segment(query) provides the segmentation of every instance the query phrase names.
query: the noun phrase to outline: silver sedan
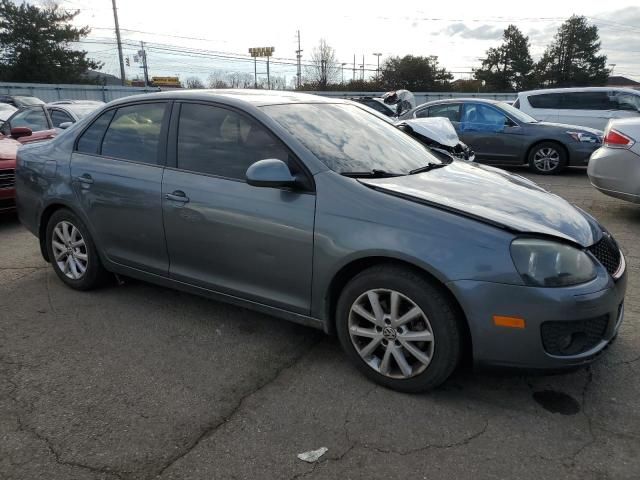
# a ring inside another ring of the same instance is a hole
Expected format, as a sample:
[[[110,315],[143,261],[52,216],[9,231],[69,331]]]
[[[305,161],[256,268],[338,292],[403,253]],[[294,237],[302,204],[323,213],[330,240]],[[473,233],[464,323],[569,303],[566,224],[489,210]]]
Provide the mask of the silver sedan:
[[[591,157],[588,168],[588,176],[593,186],[604,194],[640,204],[640,118],[628,118],[610,121],[605,132],[603,146],[594,152]]]

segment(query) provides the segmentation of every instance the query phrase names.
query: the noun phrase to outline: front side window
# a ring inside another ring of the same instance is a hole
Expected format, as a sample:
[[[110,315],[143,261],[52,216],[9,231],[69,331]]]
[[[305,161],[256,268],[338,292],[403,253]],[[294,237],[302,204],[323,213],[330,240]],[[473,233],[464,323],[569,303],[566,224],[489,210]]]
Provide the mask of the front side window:
[[[49,126],[44,110],[40,108],[33,109],[27,109],[16,113],[10,120],[10,128],[21,127],[26,127],[30,129],[34,132],[38,131],[47,130]]]
[[[52,123],[55,128],[59,128],[61,123],[70,122],[74,122],[74,119],[65,112],[61,110],[57,109],[53,109],[49,111]]]
[[[461,115],[460,114],[460,110],[461,104],[443,104],[441,105],[436,105],[429,107],[428,112],[428,117],[444,117],[448,119],[453,122],[460,122]]]
[[[442,163],[420,143],[388,122],[358,107],[348,104],[309,103],[303,104],[271,105],[260,108],[276,121],[329,168],[338,173],[369,172],[380,170],[392,173],[406,174],[411,170],[424,167],[427,163]]]
[[[106,132],[102,143],[101,154],[105,156],[151,164],[157,164],[158,150],[160,142],[160,136],[166,103],[151,103],[126,106],[118,109]]]
[[[507,120],[506,115],[491,107],[486,105],[470,103],[464,105],[460,128],[463,131],[488,132],[498,132],[503,131]]]
[[[245,180],[248,167],[261,159],[279,159],[289,163],[289,152],[285,146],[262,126],[254,120],[234,111],[209,105],[184,103],[181,107],[178,129],[177,152],[177,168],[234,179]]]

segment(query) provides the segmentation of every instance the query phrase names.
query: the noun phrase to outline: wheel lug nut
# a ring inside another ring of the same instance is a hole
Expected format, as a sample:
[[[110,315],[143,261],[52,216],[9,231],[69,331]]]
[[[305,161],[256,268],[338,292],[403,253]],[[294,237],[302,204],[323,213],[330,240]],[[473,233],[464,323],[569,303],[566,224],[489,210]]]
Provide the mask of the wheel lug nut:
[[[390,325],[391,323],[392,322],[388,319],[385,319],[384,322],[386,325]]]

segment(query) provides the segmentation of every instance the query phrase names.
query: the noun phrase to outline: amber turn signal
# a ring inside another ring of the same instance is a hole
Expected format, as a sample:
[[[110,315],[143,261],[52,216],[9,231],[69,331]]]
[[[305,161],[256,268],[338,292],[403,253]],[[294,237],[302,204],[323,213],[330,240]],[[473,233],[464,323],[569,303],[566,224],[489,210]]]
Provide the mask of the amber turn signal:
[[[525,327],[525,320],[521,318],[517,317],[503,316],[493,315],[493,321],[495,326],[511,328],[524,329]]]

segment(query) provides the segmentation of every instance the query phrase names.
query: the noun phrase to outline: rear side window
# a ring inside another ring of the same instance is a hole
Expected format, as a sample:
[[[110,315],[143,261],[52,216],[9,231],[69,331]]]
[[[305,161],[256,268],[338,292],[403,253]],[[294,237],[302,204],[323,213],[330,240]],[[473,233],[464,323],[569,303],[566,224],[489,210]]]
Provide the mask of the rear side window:
[[[284,145],[261,125],[254,120],[231,110],[208,105],[194,104],[182,104],[180,112],[177,147],[177,167],[184,170],[215,175],[228,178],[244,180],[249,166],[259,160],[266,159],[279,159],[289,163],[289,152]]]
[[[460,110],[461,104],[444,104],[432,106],[428,108],[428,115],[422,115],[422,117],[428,116],[429,117],[444,117],[448,119],[453,122],[460,122],[461,115],[460,114]]]
[[[88,154],[98,154],[100,145],[102,141],[105,132],[110,122],[114,115],[115,110],[111,110],[104,113],[94,121],[92,125],[81,135],[78,141],[76,151]]]
[[[532,108],[542,108],[555,109],[560,108],[560,104],[561,98],[560,94],[556,93],[549,94],[532,95],[527,98]]]
[[[610,102],[608,93],[605,91],[596,91],[592,92],[571,92],[563,93],[560,108],[563,109],[590,110],[607,110],[613,108],[612,102]]]
[[[74,119],[65,112],[61,110],[57,109],[52,109],[54,110],[49,110],[50,116],[54,127],[58,128],[62,123],[69,122],[74,122]]]
[[[640,95],[631,93],[614,91],[611,98],[615,109],[620,110],[624,110],[631,111],[640,112]]]
[[[157,164],[158,148],[166,103],[153,103],[149,104],[141,104],[122,107],[118,109],[109,126],[104,136],[100,153],[105,156],[151,164]]]

